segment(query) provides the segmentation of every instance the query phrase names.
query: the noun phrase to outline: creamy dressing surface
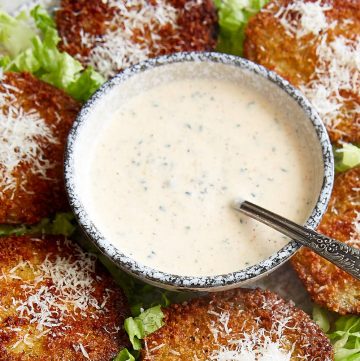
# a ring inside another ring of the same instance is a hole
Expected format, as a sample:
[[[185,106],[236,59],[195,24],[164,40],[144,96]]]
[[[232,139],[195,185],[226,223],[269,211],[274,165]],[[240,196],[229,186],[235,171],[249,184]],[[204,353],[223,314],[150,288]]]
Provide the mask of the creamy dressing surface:
[[[102,128],[88,154],[88,176],[81,180],[86,197],[85,206],[90,217],[103,236],[124,253],[144,265],[172,274],[194,276],[214,275],[236,271],[259,262],[277,251],[288,242],[287,238],[259,223],[239,214],[231,208],[232,201],[238,197],[254,202],[299,223],[304,223],[313,208],[314,173],[311,165],[311,154],[304,139],[298,132],[295,121],[287,121],[283,113],[255,91],[229,80],[195,79],[183,79],[156,86],[132,97],[116,111]]]

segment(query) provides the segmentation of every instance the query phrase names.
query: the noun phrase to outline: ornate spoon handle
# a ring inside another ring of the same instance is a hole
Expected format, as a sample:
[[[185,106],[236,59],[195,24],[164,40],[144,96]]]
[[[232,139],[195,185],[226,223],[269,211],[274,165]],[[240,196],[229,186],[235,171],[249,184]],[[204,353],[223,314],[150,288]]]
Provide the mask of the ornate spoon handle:
[[[234,206],[235,209],[271,227],[307,247],[345,271],[360,281],[360,250],[306,228],[299,225],[287,219],[249,202],[244,201],[242,202],[237,202]]]

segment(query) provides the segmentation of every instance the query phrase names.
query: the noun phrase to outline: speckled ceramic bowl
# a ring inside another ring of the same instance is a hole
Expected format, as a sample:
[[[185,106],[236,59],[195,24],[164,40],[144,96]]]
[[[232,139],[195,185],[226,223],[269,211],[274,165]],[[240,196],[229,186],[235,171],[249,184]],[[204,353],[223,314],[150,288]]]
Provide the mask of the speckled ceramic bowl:
[[[325,128],[317,113],[302,93],[294,88],[286,81],[274,73],[267,70],[263,67],[238,57],[217,53],[178,53],[173,55],[165,56],[143,62],[125,70],[104,84],[84,106],[79,114],[69,135],[65,160],[65,172],[66,186],[72,208],[80,224],[90,239],[103,253],[123,270],[147,282],[163,288],[183,290],[214,291],[232,288],[256,280],[274,270],[292,256],[300,247],[296,242],[292,241],[268,258],[255,265],[232,273],[205,277],[179,276],[162,272],[143,265],[123,253],[104,237],[90,218],[80,198],[76,178],[78,162],[87,160],[76,154],[76,146],[80,136],[90,119],[95,113],[101,122],[105,113],[114,111],[111,100],[118,88],[122,86],[130,79],[141,73],[157,68],[165,69],[164,65],[182,62],[188,63],[190,72],[201,64],[205,67],[209,67],[222,64],[221,68],[240,79],[251,83],[266,95],[272,102],[286,110],[290,117],[294,114],[300,114],[296,119],[302,123],[308,138],[308,142],[315,150],[313,169],[315,169],[318,184],[318,188],[314,193],[314,200],[315,206],[305,225],[310,228],[315,228],[326,210],[333,184],[334,170],[332,148]],[[215,79],[217,75],[208,70],[206,74],[211,74]],[[132,92],[141,90],[141,85]],[[104,100],[109,100],[103,108]],[[87,146],[91,146],[90,138]]]

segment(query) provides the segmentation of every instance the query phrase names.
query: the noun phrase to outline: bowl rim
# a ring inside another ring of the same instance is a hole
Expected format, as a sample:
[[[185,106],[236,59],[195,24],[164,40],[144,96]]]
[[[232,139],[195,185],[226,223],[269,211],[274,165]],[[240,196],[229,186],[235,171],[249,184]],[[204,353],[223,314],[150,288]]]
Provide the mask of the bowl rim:
[[[331,143],[325,127],[316,110],[302,93],[287,81],[274,72],[267,69],[262,66],[237,56],[212,52],[181,52],[146,60],[130,67],[119,73],[102,85],[82,107],[71,129],[66,143],[64,165],[65,185],[70,204],[79,224],[89,238],[102,253],[124,271],[151,284],[164,288],[181,290],[214,291],[229,289],[254,281],[279,267],[293,255],[301,246],[292,240],[278,251],[267,258],[254,265],[250,266],[238,271],[212,276],[183,276],[170,274],[141,264],[134,259],[124,254],[102,236],[100,232],[92,222],[76,193],[74,170],[74,147],[79,133],[80,125],[84,122],[94,106],[114,87],[124,82],[129,78],[146,70],[169,64],[183,62],[208,62],[236,66],[254,73],[275,84],[296,101],[307,116],[314,129],[321,147],[324,170],[322,186],[316,203],[311,214],[305,223],[306,227],[313,229],[318,225],[327,208],[333,186],[334,176],[334,163]]]

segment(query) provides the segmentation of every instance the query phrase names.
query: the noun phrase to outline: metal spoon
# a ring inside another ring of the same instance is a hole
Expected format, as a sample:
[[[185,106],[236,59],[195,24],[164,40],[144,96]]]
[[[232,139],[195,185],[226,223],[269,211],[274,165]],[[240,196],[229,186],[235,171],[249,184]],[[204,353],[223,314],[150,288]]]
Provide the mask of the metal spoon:
[[[303,245],[309,248],[321,256],[337,266],[360,281],[360,250],[306,228],[276,214],[247,201],[241,199],[234,202],[233,207],[236,210],[267,225]]]

